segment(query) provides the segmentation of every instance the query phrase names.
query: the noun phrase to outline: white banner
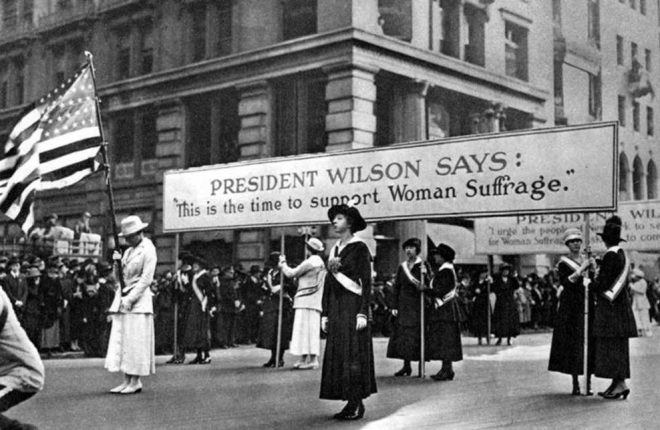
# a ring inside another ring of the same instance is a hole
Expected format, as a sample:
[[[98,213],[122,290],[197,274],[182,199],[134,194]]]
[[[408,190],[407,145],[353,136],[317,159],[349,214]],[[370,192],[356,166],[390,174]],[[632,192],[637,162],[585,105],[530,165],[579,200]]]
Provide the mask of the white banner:
[[[566,253],[567,249],[562,240],[564,231],[570,227],[576,227],[584,231],[584,214],[573,213],[573,214],[525,215],[511,217],[480,219],[475,221],[475,231],[476,253],[497,255],[518,254]],[[627,241],[621,244],[624,249],[639,251],[660,251],[660,200],[640,202],[621,202],[616,213],[622,220],[622,237]],[[600,212],[590,214],[590,243],[594,251],[604,251],[604,245],[597,233],[602,231],[606,219],[611,216],[613,212]]]
[[[459,216],[470,217],[557,212],[573,212],[614,210],[616,206],[616,164],[618,147],[616,123],[601,123],[581,126],[528,130],[517,132],[482,135],[361,150],[266,159],[166,172],[164,176],[163,230],[168,232],[326,223],[329,206],[353,200],[367,220],[423,219]]]

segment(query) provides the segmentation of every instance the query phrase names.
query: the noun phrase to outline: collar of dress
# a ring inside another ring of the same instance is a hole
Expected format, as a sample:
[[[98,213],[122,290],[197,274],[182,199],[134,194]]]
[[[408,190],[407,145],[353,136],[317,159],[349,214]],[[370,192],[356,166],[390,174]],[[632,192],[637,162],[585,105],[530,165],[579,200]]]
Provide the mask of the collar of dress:
[[[342,244],[340,239],[334,245],[330,253],[331,256],[338,256],[341,251],[349,244],[357,242],[362,242],[364,241],[360,238],[356,236],[352,236],[347,242]]]

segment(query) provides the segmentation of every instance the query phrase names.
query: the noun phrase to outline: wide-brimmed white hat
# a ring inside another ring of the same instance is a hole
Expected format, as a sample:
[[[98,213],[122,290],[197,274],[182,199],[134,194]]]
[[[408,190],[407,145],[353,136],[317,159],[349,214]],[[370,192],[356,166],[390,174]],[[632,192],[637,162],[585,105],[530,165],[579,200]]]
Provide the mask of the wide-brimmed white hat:
[[[319,252],[323,252],[325,248],[323,242],[317,238],[313,237],[310,237],[306,242],[307,246],[308,246],[313,250]]]
[[[643,271],[638,268],[634,268],[632,272],[633,275],[639,278],[644,278],[645,275]]]
[[[565,244],[570,241],[575,240],[583,240],[582,233],[581,229],[575,228],[568,228],[564,233],[564,242]]]
[[[128,216],[121,221],[121,231],[118,235],[121,237],[123,237],[135,234],[145,229],[149,224],[143,222],[138,215],[132,215]]]

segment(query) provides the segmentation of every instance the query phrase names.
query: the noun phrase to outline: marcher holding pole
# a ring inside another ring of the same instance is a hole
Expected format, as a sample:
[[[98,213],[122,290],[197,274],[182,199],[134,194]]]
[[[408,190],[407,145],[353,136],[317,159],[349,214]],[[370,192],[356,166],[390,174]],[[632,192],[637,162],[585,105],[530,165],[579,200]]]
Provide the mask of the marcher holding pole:
[[[319,367],[318,357],[320,353],[320,324],[323,290],[326,273],[325,264],[321,256],[325,248],[322,241],[314,237],[306,239],[306,248],[311,255],[298,266],[292,268],[287,264],[285,255],[280,256],[279,267],[287,278],[298,278],[298,287],[294,299],[294,318],[290,353],[301,356],[300,360],[292,366],[296,369],[315,369]]]
[[[572,375],[573,387],[571,395],[581,395],[578,376],[584,374],[584,362],[583,351],[585,338],[584,321],[584,313],[585,291],[583,284],[584,277],[591,267],[592,261],[581,254],[583,239],[581,230],[577,228],[570,228],[565,231],[563,240],[569,251],[569,255],[561,257],[556,268],[562,288],[556,317],[551,346],[548,370]],[[594,354],[590,353],[588,363],[586,391],[590,395],[590,385],[589,378],[593,364],[592,359]],[[587,338],[589,351],[593,351],[593,337],[590,329]],[[591,304],[588,314],[593,316],[593,300],[588,299]],[[588,325],[592,326],[590,320]]]
[[[428,316],[427,360],[442,360],[441,370],[431,377],[437,381],[454,380],[453,362],[462,361],[462,350],[460,324],[465,318],[456,299],[457,278],[453,264],[455,256],[455,250],[442,242],[437,248],[429,252],[440,267],[431,280],[430,287],[424,291],[432,300],[433,304]]]
[[[323,363],[320,396],[323,399],[348,401],[346,406],[333,418],[343,420],[356,420],[364,417],[365,409],[362,400],[377,392],[374,368],[373,349],[369,319],[371,294],[371,254],[366,244],[353,234],[366,228],[366,223],[356,207],[341,204],[333,206],[328,210],[328,217],[339,239],[329,252],[328,271],[324,288],[321,327],[327,334],[327,339]]]
[[[596,300],[593,329],[594,339],[594,373],[596,377],[612,379],[610,386],[604,391],[598,394],[607,399],[626,399],[631,392],[625,382],[630,376],[629,338],[637,336],[637,331],[632,310],[628,282],[629,268],[629,261],[624,251],[619,247],[619,243],[624,240],[621,236],[621,219],[615,215],[606,220],[602,233],[598,233],[601,237],[607,249],[603,257],[592,287]]]
[[[122,219],[120,237],[124,237],[129,246],[122,255],[116,250],[112,256],[115,261],[121,260],[124,287],[117,288],[113,302],[109,309],[112,319],[112,326],[105,364],[105,368],[112,372],[124,372],[124,382],[109,391],[113,393],[130,394],[141,392],[142,388],[140,377],[155,373],[155,342],[151,285],[157,262],[156,250],[151,240],[144,236],[144,229],[149,225],[134,214]]]
[[[409,376],[412,372],[411,361],[419,361],[421,357],[421,318],[422,308],[420,302],[423,288],[422,279],[422,272],[426,271],[426,267],[419,255],[421,251],[421,241],[417,238],[409,238],[403,243],[402,247],[406,255],[406,260],[401,263],[397,270],[393,290],[391,312],[395,318],[394,329],[389,341],[386,358],[403,359],[403,367],[394,374],[394,376]]]

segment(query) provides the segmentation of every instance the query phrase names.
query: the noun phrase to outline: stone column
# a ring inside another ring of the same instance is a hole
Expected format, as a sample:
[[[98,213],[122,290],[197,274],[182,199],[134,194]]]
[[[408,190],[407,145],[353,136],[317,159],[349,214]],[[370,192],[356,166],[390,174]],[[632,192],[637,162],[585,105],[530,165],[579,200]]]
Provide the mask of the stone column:
[[[325,70],[328,76],[328,82],[326,88],[326,100],[328,104],[328,112],[326,118],[326,131],[328,135],[328,144],[326,150],[328,152],[351,149],[365,148],[374,146],[374,136],[376,129],[376,118],[374,114],[374,105],[376,97],[375,75],[376,71],[352,66],[343,66],[336,68],[329,68]]]
[[[240,151],[240,159],[249,159],[260,158],[272,154],[271,141],[269,137],[269,120],[271,116],[271,91],[266,81],[260,81],[247,84],[238,88],[240,95],[239,107],[240,129],[238,139],[238,143]]]
[[[394,134],[396,142],[406,142],[419,140],[423,140],[427,138],[427,126],[426,97],[429,86],[428,82],[418,81],[410,81],[400,87],[400,93],[395,102]]]

